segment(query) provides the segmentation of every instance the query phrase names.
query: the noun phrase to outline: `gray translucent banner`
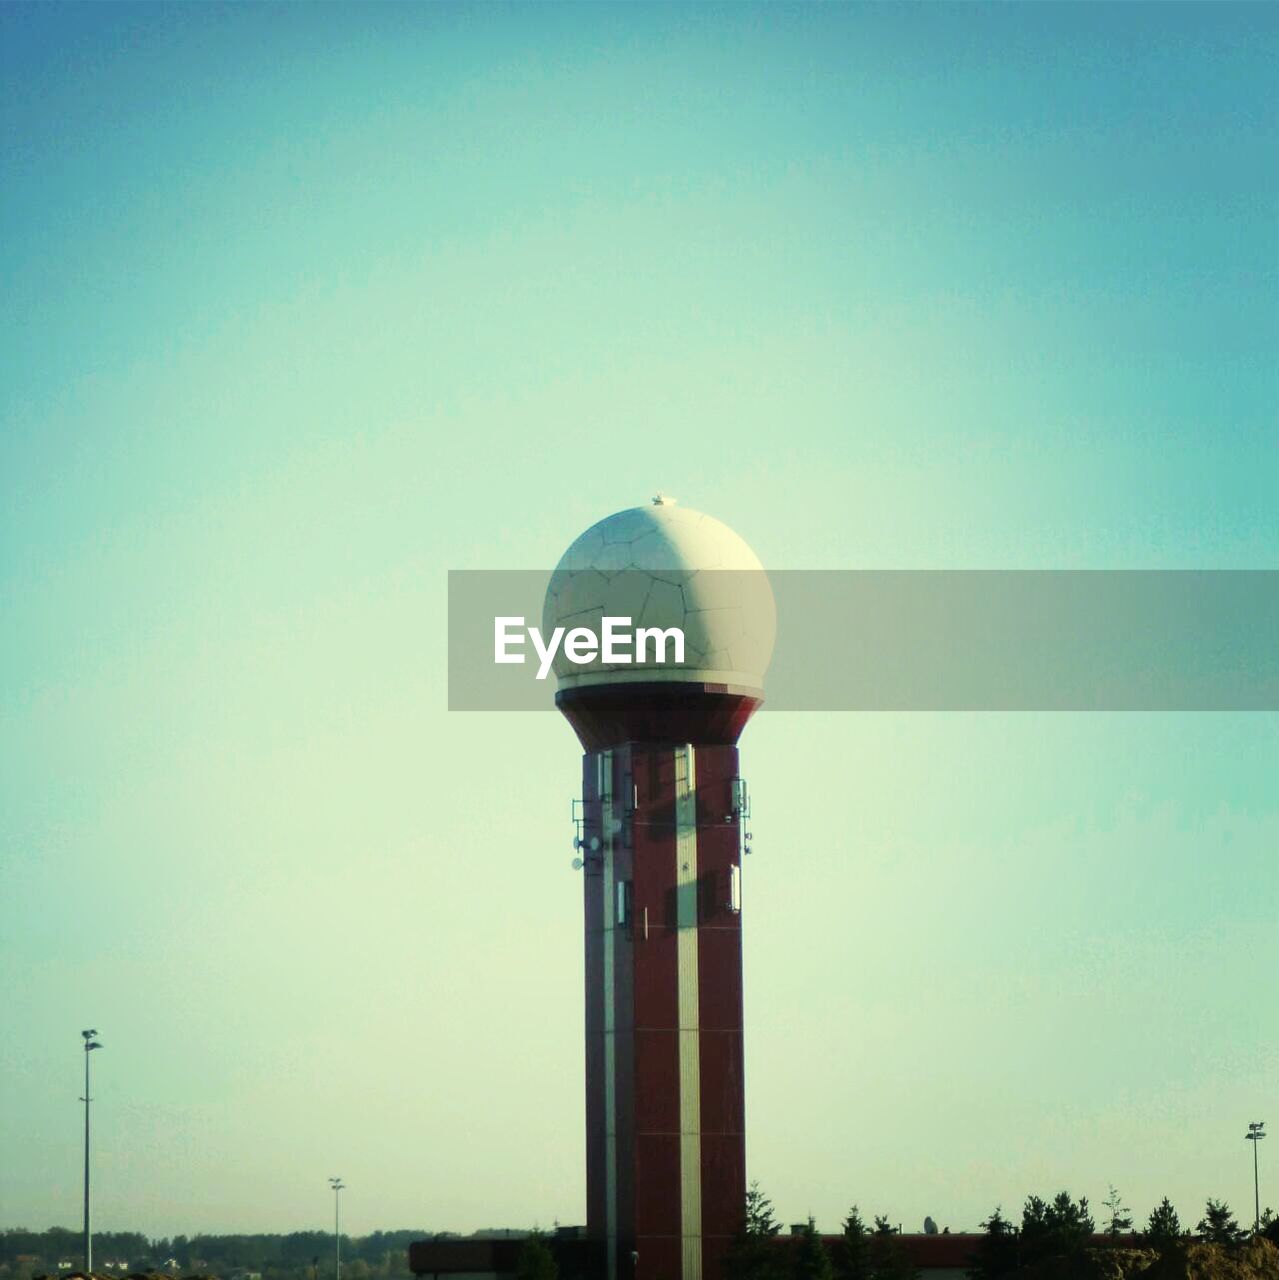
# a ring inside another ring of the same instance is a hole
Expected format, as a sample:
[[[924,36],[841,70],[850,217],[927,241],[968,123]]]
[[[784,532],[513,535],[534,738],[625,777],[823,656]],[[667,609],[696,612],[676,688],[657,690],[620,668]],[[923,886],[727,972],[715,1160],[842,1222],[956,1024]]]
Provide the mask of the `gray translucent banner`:
[[[1279,710],[1279,571],[774,571],[768,576],[776,606],[776,644],[764,683],[767,709],[793,711],[972,711],[1045,710],[1094,711]],[[448,686],[450,711],[552,710],[557,678],[537,679],[538,657],[527,642],[525,664],[495,663],[495,618],[521,618],[540,629],[549,571],[450,571],[448,590]],[[607,579],[610,600],[642,599],[651,576],[630,569]]]

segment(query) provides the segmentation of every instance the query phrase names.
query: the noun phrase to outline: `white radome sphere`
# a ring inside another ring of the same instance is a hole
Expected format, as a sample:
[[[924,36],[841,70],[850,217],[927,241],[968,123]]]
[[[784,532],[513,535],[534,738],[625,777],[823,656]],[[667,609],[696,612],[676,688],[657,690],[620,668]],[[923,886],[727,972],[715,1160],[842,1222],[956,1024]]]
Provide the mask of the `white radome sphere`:
[[[746,542],[722,522],[661,495],[651,505],[619,511],[589,528],[568,547],[551,577],[544,603],[542,633],[548,637],[555,627],[589,627],[598,636],[603,616],[632,618],[633,627],[681,627],[685,636],[684,663],[656,663],[651,652],[644,664],[571,663],[560,646],[553,665],[560,690],[607,684],[705,682],[761,691],[773,649],[777,624],[774,598],[762,565]]]

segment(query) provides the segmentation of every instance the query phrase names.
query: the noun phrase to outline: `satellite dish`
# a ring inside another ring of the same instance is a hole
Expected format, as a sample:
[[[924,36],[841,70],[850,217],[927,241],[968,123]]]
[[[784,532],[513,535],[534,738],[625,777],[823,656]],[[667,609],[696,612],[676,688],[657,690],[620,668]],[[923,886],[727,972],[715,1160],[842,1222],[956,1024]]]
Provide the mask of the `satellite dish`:
[[[592,851],[598,851],[601,843],[598,836],[592,836],[589,843],[589,846]]]
[[[583,860],[579,857],[572,859],[572,866],[574,870],[580,870],[583,868],[584,864]]]

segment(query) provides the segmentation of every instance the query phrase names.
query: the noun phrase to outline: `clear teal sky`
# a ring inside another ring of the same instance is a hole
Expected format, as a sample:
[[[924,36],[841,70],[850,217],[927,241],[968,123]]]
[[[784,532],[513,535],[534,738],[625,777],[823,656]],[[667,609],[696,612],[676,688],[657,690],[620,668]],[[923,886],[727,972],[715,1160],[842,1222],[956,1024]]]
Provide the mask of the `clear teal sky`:
[[[0,391],[0,853],[6,1034],[0,1040],[0,1225],[74,1224],[79,1214],[79,1029],[97,1026],[98,1223],[156,1233],[324,1227],[330,1174],[345,1176],[344,1226],[455,1228],[583,1219],[580,884],[569,866],[577,746],[554,716],[450,716],[443,707],[445,570],[549,567],[582,527],[661,488],[735,526],[771,567],[1279,567],[1278,9],[1274,6],[65,6],[1,8]],[[1279,725],[1272,716],[803,716],[762,715],[742,743],[757,814],[746,888],[748,1163],[789,1221],[811,1212],[830,1229],[851,1200],[917,1229],[926,1213],[956,1229],[1060,1186],[1099,1201],[1114,1181],[1142,1216],[1166,1193],[1192,1222],[1207,1195],[1250,1202],[1249,1119],[1279,1120],[1274,1026],[1279,1025]]]

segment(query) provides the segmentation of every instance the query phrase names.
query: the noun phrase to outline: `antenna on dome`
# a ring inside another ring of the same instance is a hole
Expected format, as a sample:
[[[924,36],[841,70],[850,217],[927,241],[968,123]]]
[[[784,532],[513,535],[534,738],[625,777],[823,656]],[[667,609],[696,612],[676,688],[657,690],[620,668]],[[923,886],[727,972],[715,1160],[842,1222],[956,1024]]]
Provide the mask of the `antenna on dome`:
[[[652,498],[652,504],[656,506],[675,505],[678,500],[674,497],[670,496],[659,490],[656,495]]]

